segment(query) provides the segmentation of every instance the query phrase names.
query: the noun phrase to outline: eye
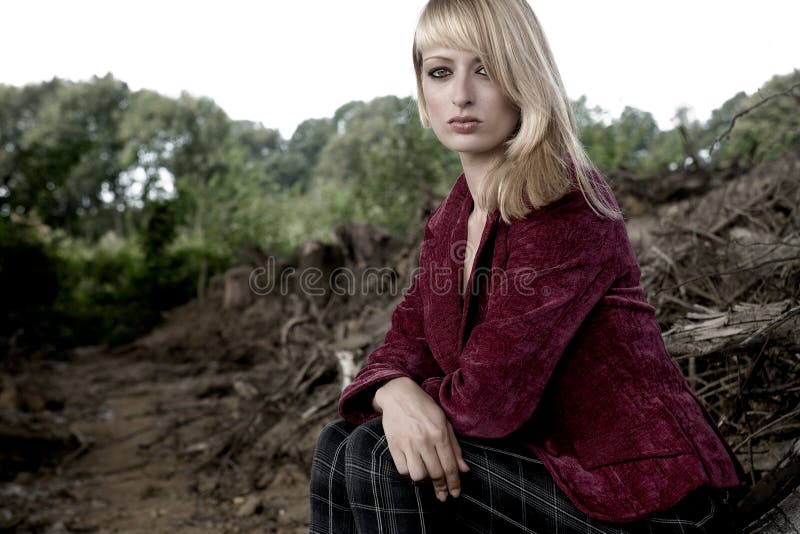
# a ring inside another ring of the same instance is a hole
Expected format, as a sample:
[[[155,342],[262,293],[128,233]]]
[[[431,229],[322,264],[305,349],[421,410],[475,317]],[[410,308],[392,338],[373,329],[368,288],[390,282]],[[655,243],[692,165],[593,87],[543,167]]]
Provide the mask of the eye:
[[[483,74],[487,76],[488,76],[488,72],[486,70],[485,66],[481,66],[478,71],[479,72],[483,71]]]
[[[437,67],[428,71],[428,75],[431,77],[437,79],[442,78],[445,76],[442,74],[436,74],[439,73],[449,70],[443,67]]]

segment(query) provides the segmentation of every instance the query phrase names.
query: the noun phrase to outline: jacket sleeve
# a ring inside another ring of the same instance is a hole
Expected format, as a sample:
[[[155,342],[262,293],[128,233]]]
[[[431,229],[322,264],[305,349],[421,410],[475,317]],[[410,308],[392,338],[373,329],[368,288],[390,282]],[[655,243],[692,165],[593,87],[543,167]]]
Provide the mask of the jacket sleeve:
[[[587,216],[574,217],[554,215],[533,220],[515,221],[509,229],[507,264],[499,283],[493,280],[487,304],[486,319],[474,328],[459,357],[459,367],[446,375],[426,379],[421,386],[440,405],[456,431],[463,435],[482,438],[502,438],[520,428],[533,414],[556,365],[578,329],[614,281],[618,265],[620,232],[625,232],[624,224]]]
[[[411,283],[402,300],[392,313],[391,324],[382,344],[369,355],[366,364],[343,391],[339,399],[338,412],[343,419],[354,424],[361,424],[381,414],[371,406],[375,391],[381,386],[392,379],[405,376],[420,384],[424,379],[443,374],[442,370],[430,351],[424,328],[423,300],[421,294],[426,278],[423,270],[417,268]],[[430,217],[425,232],[425,240],[432,238],[429,228]],[[420,250],[424,249],[424,240]]]

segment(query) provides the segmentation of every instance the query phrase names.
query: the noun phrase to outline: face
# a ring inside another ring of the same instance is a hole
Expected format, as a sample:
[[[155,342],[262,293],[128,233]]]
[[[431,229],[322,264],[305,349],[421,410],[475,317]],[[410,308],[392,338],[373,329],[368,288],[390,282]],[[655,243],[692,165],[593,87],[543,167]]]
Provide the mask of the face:
[[[480,59],[470,52],[445,48],[436,48],[422,52],[422,86],[431,126],[438,139],[447,147],[458,152],[463,156],[467,154],[493,157],[505,148],[501,144],[509,138],[516,126],[520,115],[518,110],[508,101],[488,74]]]

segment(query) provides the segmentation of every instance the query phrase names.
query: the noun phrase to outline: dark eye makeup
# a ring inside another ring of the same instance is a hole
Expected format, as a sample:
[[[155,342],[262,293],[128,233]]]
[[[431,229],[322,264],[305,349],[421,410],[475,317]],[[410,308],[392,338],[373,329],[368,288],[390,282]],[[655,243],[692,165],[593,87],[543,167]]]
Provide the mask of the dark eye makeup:
[[[441,79],[445,77],[445,75],[439,74],[435,74],[441,71],[449,71],[449,68],[445,67],[434,67],[428,71],[428,76],[435,79]],[[477,72],[483,71],[483,74],[488,75],[484,66],[480,66]]]

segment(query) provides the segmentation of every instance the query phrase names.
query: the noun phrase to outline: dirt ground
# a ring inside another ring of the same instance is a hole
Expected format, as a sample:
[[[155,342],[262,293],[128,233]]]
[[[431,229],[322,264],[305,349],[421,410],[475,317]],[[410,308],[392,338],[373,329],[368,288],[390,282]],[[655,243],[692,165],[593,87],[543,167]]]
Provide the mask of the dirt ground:
[[[69,360],[44,362],[37,371],[37,378],[49,393],[61,393],[65,408],[55,418],[70,421],[69,428],[83,442],[61,460],[58,468],[36,474],[20,473],[13,482],[0,486],[0,526],[27,532],[264,532],[288,533],[308,532],[308,476],[305,466],[286,461],[260,491],[240,494],[233,490],[239,485],[249,486],[249,477],[232,464],[226,468],[204,466],[202,460],[221,421],[234,422],[242,418],[240,398],[228,385],[249,375],[251,370],[220,369],[213,365],[198,368],[193,362],[176,363],[141,360],[126,354],[106,354],[93,349],[80,351]]]

